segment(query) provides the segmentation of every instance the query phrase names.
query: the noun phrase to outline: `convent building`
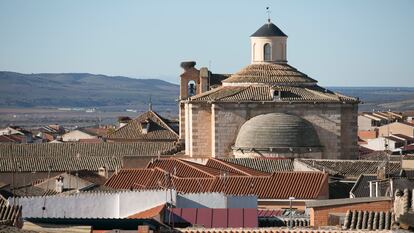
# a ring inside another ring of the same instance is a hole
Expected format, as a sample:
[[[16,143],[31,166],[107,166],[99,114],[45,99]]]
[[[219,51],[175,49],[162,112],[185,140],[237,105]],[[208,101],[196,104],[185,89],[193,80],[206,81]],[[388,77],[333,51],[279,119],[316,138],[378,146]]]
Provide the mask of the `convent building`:
[[[207,68],[195,69],[195,62],[183,62],[181,65],[184,70],[180,77],[180,129],[179,136],[181,141],[185,142],[185,155],[193,157],[293,157],[339,159],[352,159],[357,157],[358,150],[357,141],[357,123],[358,99],[333,92],[325,88],[318,86],[318,82],[287,63],[287,35],[269,21],[251,35],[251,64],[231,75],[220,75],[211,73]]]

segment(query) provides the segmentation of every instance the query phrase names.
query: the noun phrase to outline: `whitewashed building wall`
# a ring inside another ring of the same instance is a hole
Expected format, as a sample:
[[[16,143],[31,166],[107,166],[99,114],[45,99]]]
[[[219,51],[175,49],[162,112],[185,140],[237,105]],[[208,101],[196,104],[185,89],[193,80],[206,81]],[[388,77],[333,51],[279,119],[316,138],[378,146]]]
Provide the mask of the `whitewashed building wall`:
[[[188,194],[180,194],[177,198],[177,202],[176,204],[177,208],[257,208],[257,196],[228,196],[222,193],[192,193]]]
[[[129,191],[113,193],[80,193],[76,195],[66,196],[27,197],[17,198],[9,198],[9,204],[17,204],[22,206],[22,217],[27,218],[25,217],[74,218],[124,218],[128,216],[162,204],[166,202],[166,191],[162,190],[157,190],[153,191]],[[172,198],[175,203],[176,194],[175,190],[172,190],[173,193]]]

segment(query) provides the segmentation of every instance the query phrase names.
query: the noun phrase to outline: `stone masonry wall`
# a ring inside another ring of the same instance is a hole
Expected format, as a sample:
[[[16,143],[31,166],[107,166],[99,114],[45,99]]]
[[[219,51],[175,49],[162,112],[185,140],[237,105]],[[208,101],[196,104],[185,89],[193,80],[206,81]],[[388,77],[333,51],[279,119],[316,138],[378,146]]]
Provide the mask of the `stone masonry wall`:
[[[190,155],[192,157],[210,157],[212,153],[211,152],[211,109],[210,105],[198,105],[190,104],[189,107],[191,110],[191,118],[190,129],[191,135],[190,146],[191,150]]]
[[[255,116],[268,113],[273,113],[277,112],[290,114],[299,116],[313,123],[316,131],[323,146],[323,158],[340,158],[340,156],[341,113],[340,105],[315,104],[290,104],[268,103],[262,104],[222,104],[216,106],[215,116],[215,143],[216,147],[213,153],[216,157],[225,157],[232,156],[231,147],[234,143],[240,128],[247,120]]]
[[[190,124],[191,139],[187,138],[186,143],[191,142],[189,155],[193,157],[209,156],[218,157],[233,157],[233,153],[231,148],[234,144],[240,128],[246,121],[255,116],[268,113],[285,113],[299,116],[307,120],[313,124],[323,148],[323,158],[333,159],[342,158],[356,158],[358,149],[357,144],[357,107],[349,104],[291,104],[272,102],[265,102],[263,103],[247,103],[239,104],[231,103],[209,104],[206,103],[202,104],[196,103],[190,104],[192,116],[189,120]]]
[[[346,104],[348,105],[343,104],[341,110],[341,136],[340,140],[341,146],[341,158],[346,159],[350,159],[357,158],[358,156],[358,105],[354,105]]]
[[[185,103],[180,103],[179,106],[179,140],[185,140]]]

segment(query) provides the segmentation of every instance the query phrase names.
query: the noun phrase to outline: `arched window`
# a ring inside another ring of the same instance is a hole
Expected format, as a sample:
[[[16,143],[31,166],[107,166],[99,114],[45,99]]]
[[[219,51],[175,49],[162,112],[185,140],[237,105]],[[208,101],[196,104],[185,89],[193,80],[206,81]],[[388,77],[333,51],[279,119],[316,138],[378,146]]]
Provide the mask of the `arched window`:
[[[253,46],[252,50],[254,51],[252,51],[253,61],[256,61],[256,43],[254,43]]]
[[[192,80],[188,82],[188,96],[192,96],[196,94],[196,85],[195,81]]]
[[[268,43],[267,42],[264,46],[264,61],[271,61],[271,45]]]

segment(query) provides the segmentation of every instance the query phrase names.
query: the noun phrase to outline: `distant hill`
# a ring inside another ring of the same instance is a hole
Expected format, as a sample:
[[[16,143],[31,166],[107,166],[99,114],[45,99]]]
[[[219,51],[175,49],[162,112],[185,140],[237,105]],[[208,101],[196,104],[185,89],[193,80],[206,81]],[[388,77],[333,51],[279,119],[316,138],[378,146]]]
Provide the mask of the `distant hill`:
[[[330,90],[344,94],[350,96],[359,97],[362,102],[359,106],[359,110],[361,111],[384,110],[403,111],[410,110],[414,110],[414,87],[329,87]]]
[[[141,105],[147,103],[150,95],[154,104],[159,105],[172,105],[176,104],[175,99],[177,99],[179,94],[179,86],[165,81],[154,79],[137,79],[119,76],[113,76],[99,75],[84,73],[54,73],[24,74],[12,72],[0,71],[0,107],[92,107]]]
[[[0,107],[4,108],[25,107],[29,108],[34,107],[101,107],[128,108],[128,106],[140,108],[147,104],[150,95],[154,105],[160,110],[167,108],[170,110],[178,110],[176,100],[179,95],[179,86],[175,84],[156,79],[137,79],[119,76],[113,76],[99,75],[84,73],[58,73],[24,74],[12,72],[0,71]],[[359,107],[360,111],[383,110],[391,109],[396,111],[410,110],[414,110],[414,88],[410,87],[328,87],[332,90],[343,94],[360,98],[364,102]]]

